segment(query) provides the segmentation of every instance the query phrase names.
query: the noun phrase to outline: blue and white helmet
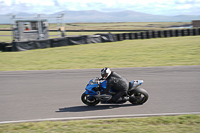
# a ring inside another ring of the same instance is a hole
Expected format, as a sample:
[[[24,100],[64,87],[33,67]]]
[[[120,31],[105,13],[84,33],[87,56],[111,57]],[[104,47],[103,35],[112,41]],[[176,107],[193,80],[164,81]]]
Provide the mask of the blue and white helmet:
[[[101,72],[102,79],[106,79],[110,76],[111,72],[112,71],[108,68],[106,67],[102,69]]]

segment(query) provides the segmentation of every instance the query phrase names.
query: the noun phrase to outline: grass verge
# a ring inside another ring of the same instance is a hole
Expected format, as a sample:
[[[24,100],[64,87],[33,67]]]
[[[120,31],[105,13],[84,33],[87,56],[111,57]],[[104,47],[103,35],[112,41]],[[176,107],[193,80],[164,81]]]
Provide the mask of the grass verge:
[[[183,37],[163,38],[155,39],[135,40],[117,41],[119,42],[105,43],[91,44],[79,45],[60,47],[54,48],[40,49],[21,52],[0,52],[0,71],[30,70],[40,70],[63,69],[76,69],[97,68],[101,68],[106,66],[111,68],[132,67],[139,67],[162,66],[168,66],[191,65],[200,65],[200,36],[190,36],[188,37]]]
[[[65,23],[65,29],[68,30],[109,30],[131,30],[129,29],[136,30],[158,30],[169,29],[169,27],[174,26],[179,26],[191,24],[191,22],[111,22],[109,23]],[[47,27],[51,30],[57,30],[57,24],[53,23],[49,23],[49,27]],[[0,29],[10,29],[10,25],[9,24],[5,25],[1,24],[3,25],[0,25]]]
[[[70,133],[103,133],[101,132],[108,133],[112,132],[119,133],[125,132],[128,133],[162,133],[166,133],[164,132],[171,133],[181,133],[185,132],[194,133],[199,133],[200,129],[200,115],[182,115],[178,116],[162,116],[158,117],[138,118],[120,118],[116,119],[94,120],[88,120],[66,121],[60,121],[54,122],[56,121],[36,122],[23,123],[11,124],[2,124],[0,125],[0,129],[1,133],[19,133],[17,132],[24,133],[30,132],[33,133],[51,133],[55,132]]]

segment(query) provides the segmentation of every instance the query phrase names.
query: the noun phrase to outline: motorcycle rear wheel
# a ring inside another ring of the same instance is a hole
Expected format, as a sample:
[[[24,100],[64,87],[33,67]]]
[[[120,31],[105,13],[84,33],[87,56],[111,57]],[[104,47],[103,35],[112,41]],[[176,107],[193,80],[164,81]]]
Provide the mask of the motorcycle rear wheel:
[[[85,104],[89,106],[94,106],[98,104],[99,102],[99,100],[94,97],[91,97],[90,95],[83,93],[81,97],[82,102]]]
[[[135,105],[139,105],[145,103],[148,99],[149,97],[147,91],[141,88],[137,88],[137,89],[132,91],[129,93],[130,97],[132,96],[135,98],[133,99],[130,98],[129,101],[130,102]]]

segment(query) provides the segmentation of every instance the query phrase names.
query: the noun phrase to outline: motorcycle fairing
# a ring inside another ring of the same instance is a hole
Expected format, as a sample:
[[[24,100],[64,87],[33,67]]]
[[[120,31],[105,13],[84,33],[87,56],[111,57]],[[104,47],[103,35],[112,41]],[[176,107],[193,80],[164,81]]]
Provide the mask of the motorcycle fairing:
[[[98,84],[91,84],[93,85],[87,84],[86,88],[84,89],[86,89],[85,93],[91,95],[97,95],[97,93],[93,90],[91,90],[95,87],[98,87]]]
[[[106,80],[102,82],[100,86],[100,88],[106,89],[107,84],[107,80]]]
[[[92,95],[97,95],[97,93],[95,91],[91,90],[89,90],[91,91],[87,90],[86,89],[85,94]]]
[[[97,88],[98,86],[98,84],[93,82],[92,84],[90,83],[94,80],[93,79],[89,81],[85,89],[86,89],[85,94],[92,95],[98,95],[96,91],[93,90],[93,88]],[[99,88],[100,86],[101,90],[100,88],[101,92],[106,89],[107,84],[107,80],[103,80],[105,81],[101,82]],[[114,92],[114,93],[117,91],[111,88],[110,92]]]

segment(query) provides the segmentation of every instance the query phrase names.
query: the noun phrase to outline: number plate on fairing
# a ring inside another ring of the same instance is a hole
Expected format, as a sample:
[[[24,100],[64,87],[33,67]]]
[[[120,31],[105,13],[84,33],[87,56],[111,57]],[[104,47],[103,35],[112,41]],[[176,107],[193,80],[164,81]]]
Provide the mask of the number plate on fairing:
[[[143,82],[143,80],[133,80],[134,82],[134,86],[137,86],[142,84]]]

